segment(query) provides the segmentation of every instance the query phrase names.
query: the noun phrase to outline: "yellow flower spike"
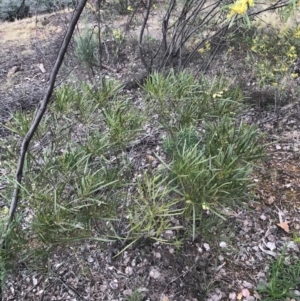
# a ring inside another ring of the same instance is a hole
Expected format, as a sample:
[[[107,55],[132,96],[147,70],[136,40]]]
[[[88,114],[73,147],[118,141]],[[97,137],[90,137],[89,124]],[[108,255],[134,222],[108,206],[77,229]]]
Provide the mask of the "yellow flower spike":
[[[8,207],[5,206],[3,209],[3,212],[6,216],[9,212],[9,211]]]
[[[0,211],[0,219],[3,219],[7,217],[9,212],[9,208],[5,206],[6,207],[3,207]]]
[[[128,5],[130,6],[127,6],[127,11],[132,11],[132,9],[133,11],[132,6]]]
[[[295,38],[300,38],[300,27],[297,27],[294,32],[293,35]]]
[[[202,205],[202,209],[205,210],[209,210],[209,206],[207,205],[205,204],[207,203],[203,203]]]
[[[292,73],[291,76],[293,79],[297,78],[299,76],[298,73]]]
[[[206,41],[205,44],[205,48],[208,52],[211,48],[211,46],[210,42]]]
[[[229,7],[230,11],[228,15],[227,14],[227,18],[230,18],[236,14],[241,15],[242,15],[247,11],[248,7],[254,6],[254,0],[239,0],[230,6]]]

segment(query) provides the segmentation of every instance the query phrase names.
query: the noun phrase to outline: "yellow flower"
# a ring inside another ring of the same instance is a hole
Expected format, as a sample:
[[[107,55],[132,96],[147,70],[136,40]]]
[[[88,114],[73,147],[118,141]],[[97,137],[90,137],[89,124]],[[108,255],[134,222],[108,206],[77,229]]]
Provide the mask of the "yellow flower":
[[[209,206],[204,202],[203,204],[202,202],[202,209],[205,210],[209,210]]]
[[[9,212],[9,208],[5,206],[6,207],[3,207],[0,211],[0,220],[6,218],[7,217]]]
[[[250,6],[254,6],[254,0],[238,0],[233,4],[229,6],[230,11],[228,15],[227,14],[227,18],[230,18],[236,14],[241,15],[243,15],[247,10],[249,5]]]
[[[298,73],[292,73],[291,76],[293,79],[297,78],[299,76]]]
[[[5,206],[3,209],[3,212],[6,216],[9,212],[9,211],[8,207]]]
[[[154,10],[157,9],[157,5],[155,4],[154,3],[152,7]]]
[[[291,46],[288,52],[287,51],[287,56],[290,58],[294,59],[297,58],[297,54],[295,46]]]
[[[205,44],[205,46],[199,49],[198,48],[198,53],[202,54],[203,53],[210,50],[211,48],[210,42],[208,41],[206,41]]]
[[[294,32],[293,35],[295,38],[300,38],[300,27],[297,27]]]
[[[206,41],[205,43],[205,47],[206,51],[209,51],[211,48],[210,42]]]
[[[128,5],[130,6],[127,6],[127,11],[132,11],[132,9],[133,11],[132,6]]]
[[[255,45],[251,47],[251,51],[256,52],[258,50],[256,48],[258,47]]]
[[[223,96],[223,91],[220,91],[220,92],[213,94],[213,98],[219,98]]]
[[[234,46],[233,48],[232,46],[228,48],[228,52],[230,53],[234,50]]]
[[[112,33],[114,38],[116,39],[114,40],[122,40],[123,38],[123,34],[122,34],[120,29],[119,28],[115,30],[114,29]]]

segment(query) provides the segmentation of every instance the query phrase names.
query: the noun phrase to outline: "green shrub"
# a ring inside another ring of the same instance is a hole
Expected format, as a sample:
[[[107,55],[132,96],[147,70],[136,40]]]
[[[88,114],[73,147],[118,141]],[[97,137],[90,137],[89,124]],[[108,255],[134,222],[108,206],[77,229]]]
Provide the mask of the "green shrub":
[[[86,65],[86,66],[91,67],[97,63],[97,52],[99,45],[96,33],[89,28],[87,24],[85,24],[85,28],[83,29],[81,33],[77,33],[75,36],[75,55],[77,59]]]
[[[239,106],[241,105],[242,95],[239,88],[232,88],[229,82],[221,77],[213,79],[211,83],[204,77],[198,79],[194,77],[186,72],[179,72],[177,75],[172,69],[168,74],[164,75],[155,72],[148,77],[143,87],[147,94],[149,111],[158,115],[158,119],[162,126],[171,134],[185,127],[200,125],[205,118],[217,116],[237,114]]]
[[[267,282],[263,282],[258,285],[257,290],[259,292],[263,295],[263,300],[270,301],[281,301],[288,297],[293,298],[297,298],[293,291],[300,283],[300,260],[298,259],[292,258],[286,254],[286,250],[284,250],[277,260],[275,260],[271,263],[267,272]]]

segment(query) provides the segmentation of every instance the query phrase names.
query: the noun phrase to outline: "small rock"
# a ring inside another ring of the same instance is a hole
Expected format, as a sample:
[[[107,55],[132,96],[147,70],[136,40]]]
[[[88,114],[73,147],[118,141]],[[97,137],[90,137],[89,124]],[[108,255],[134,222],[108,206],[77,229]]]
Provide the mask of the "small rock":
[[[128,257],[125,258],[123,262],[124,265],[127,265],[129,263],[130,259],[129,255]]]
[[[169,248],[169,252],[170,254],[174,254],[175,250],[174,248]]]
[[[123,291],[123,295],[126,296],[130,296],[134,293],[133,292],[131,289],[127,289]]]
[[[210,248],[209,244],[205,243],[204,242],[203,246],[207,252],[208,250],[209,252]]]
[[[298,244],[292,241],[291,241],[287,243],[287,249],[291,249],[295,251],[299,251]]]
[[[276,246],[274,242],[267,242],[266,245],[267,248],[271,250],[271,251],[276,250]]]
[[[267,218],[263,213],[260,217],[261,220],[265,221]]]
[[[265,278],[266,276],[265,272],[261,271],[257,274],[257,278]]]
[[[211,296],[212,301],[218,301],[222,299],[222,294],[215,294]]]
[[[300,296],[300,292],[297,290],[295,290],[293,291],[296,296]]]
[[[115,279],[109,283],[110,287],[113,289],[117,289],[119,286],[119,284],[117,280]]]
[[[269,198],[265,200],[265,204],[270,205],[274,203],[276,199],[274,196],[270,196]]]
[[[218,258],[220,261],[224,261],[224,256],[220,255],[219,254]]]
[[[242,289],[242,293],[243,297],[249,297],[250,295],[250,293],[248,289],[247,288],[243,288],[245,289]]]
[[[103,284],[104,285],[100,285],[100,290],[101,292],[105,292],[107,289],[107,285]]]
[[[254,286],[252,283],[245,281],[244,280],[242,284],[244,288],[252,289]]]
[[[154,269],[150,271],[149,276],[154,279],[158,279],[160,276],[160,272],[155,269]]]
[[[167,239],[171,239],[174,235],[173,231],[171,230],[166,230],[164,233],[164,237]]]
[[[267,238],[269,242],[275,242],[276,240],[276,239],[275,235],[271,234],[270,236],[269,234]]]
[[[133,274],[133,270],[131,266],[130,268],[129,266],[125,268],[125,273],[128,275],[132,275]]]
[[[233,292],[229,294],[229,299],[232,300],[236,300],[236,294],[237,293]]]
[[[226,248],[227,246],[226,242],[220,242],[220,244],[219,244],[221,248]]]
[[[161,253],[157,252],[154,252],[154,257],[158,259],[161,259]]]
[[[174,218],[170,221],[175,225],[179,225],[180,223],[178,219]]]

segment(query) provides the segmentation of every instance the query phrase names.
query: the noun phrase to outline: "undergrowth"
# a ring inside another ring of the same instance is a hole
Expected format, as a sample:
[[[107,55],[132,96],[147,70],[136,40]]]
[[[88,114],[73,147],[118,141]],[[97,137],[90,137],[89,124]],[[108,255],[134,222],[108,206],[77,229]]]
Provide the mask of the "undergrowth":
[[[225,219],[223,213],[227,208],[247,204],[252,181],[249,176],[253,167],[264,154],[261,136],[256,127],[243,122],[241,116],[245,109],[242,89],[224,76],[213,78],[172,71],[163,73],[153,72],[148,76],[139,94],[140,102],[137,106],[131,96],[123,93],[123,88],[118,82],[102,77],[99,82],[93,84],[63,85],[56,92],[55,97],[30,146],[26,159],[17,216],[4,236],[7,246],[0,251],[0,279],[2,284],[11,262],[21,261],[40,264],[55,247],[83,240],[96,240],[105,248],[111,241],[121,241],[121,247],[118,254],[134,245],[140,238],[180,246],[185,237],[195,240],[196,234],[207,229],[218,228],[218,219]],[[236,18],[242,15],[244,20],[250,22],[246,11],[253,5],[253,1],[240,1],[219,9],[220,21],[204,21],[213,11],[206,12],[197,1],[186,1],[178,20],[166,27],[161,44],[162,50],[154,50],[158,43],[153,37],[141,34],[138,43],[141,57],[147,70],[164,70],[171,60],[180,57],[177,68],[184,69],[194,55],[201,60],[211,62],[220,45],[214,45],[215,32],[229,20],[233,26]],[[258,31],[248,24],[236,21],[237,29],[227,36],[220,31],[220,38],[228,43],[228,57],[242,52],[243,67],[251,71],[247,78],[254,82],[257,88],[274,88],[280,96],[289,96],[290,82],[300,75],[291,67],[299,53],[299,26],[282,30],[271,29],[269,34]],[[5,189],[0,189],[0,195],[6,205],[0,215],[0,230],[4,229],[9,205],[15,181],[13,177],[15,173],[20,142],[29,128],[35,112],[15,112],[4,126],[11,131],[11,135],[1,142],[1,183],[5,183]],[[105,53],[108,61],[110,56],[109,45],[114,45],[112,54],[117,57],[126,40],[127,32],[112,28],[95,28],[92,32],[86,27],[75,35],[75,57],[91,70],[102,62]],[[299,277],[298,261],[293,269],[289,269],[281,256],[270,268],[267,282],[258,289],[272,301],[288,296]],[[153,164],[143,165],[145,154],[138,149],[143,137],[154,131],[161,133],[155,147],[148,149]],[[132,17],[127,25],[133,25],[135,7],[130,6],[128,1],[119,1],[119,9]],[[187,23],[184,8],[190,10],[196,6],[199,16],[190,14]],[[168,32],[176,25],[178,32]],[[237,8],[247,3],[242,12]],[[135,295],[131,299],[140,299],[140,294]],[[187,47],[190,36],[191,52]],[[182,53],[188,58],[182,62]],[[176,12],[175,5],[170,10]],[[213,26],[214,30],[205,30]],[[216,9],[221,4],[216,2]]]
[[[103,243],[116,240],[125,241],[128,248],[143,236],[164,243],[180,245],[182,229],[194,238],[197,224],[204,212],[209,211],[221,217],[223,208],[245,201],[251,182],[249,178],[253,165],[264,154],[256,128],[237,120],[242,110],[242,92],[223,78],[217,78],[210,83],[205,77],[196,78],[184,72],[176,74],[172,71],[165,75],[154,73],[148,77],[141,95],[145,99],[143,109],[136,107],[128,97],[122,95],[122,87],[116,82],[101,80],[97,89],[87,84],[76,87],[64,86],[57,90],[55,99],[34,138],[26,158],[23,185],[21,189],[21,203],[18,213],[25,216],[17,227],[16,238],[11,242],[17,246],[9,248],[25,255],[31,249],[43,250],[50,247],[85,239],[94,239]],[[159,163],[157,167],[143,169],[135,165],[128,149],[144,132],[144,127],[151,125],[152,129],[158,129],[162,134],[162,152],[152,154]],[[24,136],[29,125],[28,120],[32,114],[16,112],[6,126],[13,133],[3,144],[5,151],[2,167],[8,175],[13,174],[16,167],[16,155],[20,139]],[[14,181],[9,175],[5,180],[8,188],[1,195],[8,205]],[[169,229],[175,234],[171,237],[164,236]],[[179,220],[180,224],[174,224],[174,220]]]
[[[297,296],[294,291],[300,283],[299,276],[300,278],[300,263],[299,259],[293,258],[286,253],[286,250],[283,250],[282,254],[275,260],[272,261],[268,268],[267,273],[267,277],[266,282],[262,282],[258,285],[257,289],[263,296],[263,300],[270,301],[274,301],[287,300],[288,297],[297,299]]]

